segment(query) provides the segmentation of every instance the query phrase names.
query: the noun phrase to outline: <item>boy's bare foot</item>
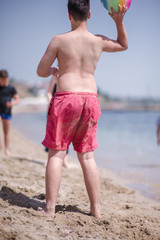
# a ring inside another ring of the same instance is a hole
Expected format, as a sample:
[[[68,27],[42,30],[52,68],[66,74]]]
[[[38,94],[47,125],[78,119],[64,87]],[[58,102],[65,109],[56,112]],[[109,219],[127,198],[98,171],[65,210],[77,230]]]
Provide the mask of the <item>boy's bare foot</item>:
[[[89,215],[93,216],[99,219],[101,218],[101,217],[100,213],[96,212],[98,213],[94,212],[96,213],[90,212]]]
[[[98,205],[93,205],[92,207],[91,205],[90,215],[92,215],[97,218],[101,218],[100,210],[100,206]]]
[[[52,208],[46,208],[46,205],[45,207],[42,211],[41,209],[41,213],[46,215],[52,218],[56,217],[55,216],[55,208],[54,207]]]
[[[7,156],[11,156],[11,154],[9,150],[7,149],[5,149],[5,153]]]

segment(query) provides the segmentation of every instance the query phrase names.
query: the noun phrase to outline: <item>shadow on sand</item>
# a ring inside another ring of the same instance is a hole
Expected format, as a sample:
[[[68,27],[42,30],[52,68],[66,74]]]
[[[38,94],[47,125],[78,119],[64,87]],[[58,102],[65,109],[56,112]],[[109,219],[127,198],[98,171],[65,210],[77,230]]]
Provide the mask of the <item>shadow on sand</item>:
[[[44,202],[38,201],[40,200],[44,200],[45,198],[45,194],[41,194],[37,195],[32,198],[26,196],[22,193],[17,193],[12,189],[6,186],[3,186],[0,191],[0,198],[12,205],[25,208],[31,208],[37,211],[40,208],[44,208],[45,204]],[[55,213],[68,212],[73,212],[80,213],[84,215],[91,215],[81,210],[75,205],[56,205]]]
[[[44,207],[44,202],[41,202],[37,200],[30,198],[21,193],[17,193],[13,190],[10,188],[6,186],[3,186],[1,189],[0,194],[0,198],[4,200],[4,201],[8,201],[11,205],[15,205],[21,207],[27,208],[31,208],[35,210],[38,210],[39,207],[42,208]]]

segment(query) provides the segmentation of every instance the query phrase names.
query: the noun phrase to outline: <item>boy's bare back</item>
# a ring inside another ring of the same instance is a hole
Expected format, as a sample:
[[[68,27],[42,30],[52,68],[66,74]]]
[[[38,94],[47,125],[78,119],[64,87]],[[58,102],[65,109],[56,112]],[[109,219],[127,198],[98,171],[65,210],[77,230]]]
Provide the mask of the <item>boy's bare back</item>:
[[[115,13],[111,16],[116,23],[118,35],[117,40],[111,40],[104,36],[91,34],[87,29],[87,21],[77,22],[71,17],[71,23],[72,31],[64,34],[55,36],[51,41],[42,59],[41,60],[37,70],[38,75],[42,77],[47,77],[52,74],[54,75],[53,67],[52,69],[51,66],[57,57],[59,65],[59,77],[57,85],[57,92],[65,91],[82,92],[90,92],[97,93],[97,89],[94,77],[94,72],[101,54],[103,51],[108,52],[113,52],[122,51],[126,49],[128,44],[127,37],[123,23],[123,17],[127,9],[124,7],[123,12],[119,9],[118,13]]]
[[[57,37],[58,50],[57,54],[57,58],[59,63],[59,67],[60,71],[59,72],[58,91],[68,91],[89,92],[97,92],[96,84],[94,78],[94,72],[96,68],[97,63],[102,51],[98,42],[98,38],[87,31],[82,31],[81,29],[77,29],[77,30],[58,36]]]

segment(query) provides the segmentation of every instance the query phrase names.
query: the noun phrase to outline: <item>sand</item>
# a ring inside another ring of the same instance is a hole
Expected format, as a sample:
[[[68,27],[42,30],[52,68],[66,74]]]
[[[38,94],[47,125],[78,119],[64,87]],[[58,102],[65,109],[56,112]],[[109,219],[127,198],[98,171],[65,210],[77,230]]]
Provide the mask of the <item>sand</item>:
[[[107,170],[100,169],[101,187],[101,209],[102,217],[100,220],[88,215],[89,209],[89,202],[85,188],[82,172],[78,162],[70,157],[69,161],[70,169],[63,168],[62,181],[57,201],[56,211],[56,215],[54,219],[45,216],[41,216],[38,211],[44,206],[45,198],[45,189],[44,185],[45,167],[47,159],[47,155],[43,148],[27,140],[16,130],[11,129],[11,149],[13,157],[6,157],[1,150],[0,155],[0,240],[36,240],[87,239],[130,240],[135,239],[140,240],[144,239],[160,240],[160,203],[139,195],[135,190],[125,187],[123,182],[111,172]]]

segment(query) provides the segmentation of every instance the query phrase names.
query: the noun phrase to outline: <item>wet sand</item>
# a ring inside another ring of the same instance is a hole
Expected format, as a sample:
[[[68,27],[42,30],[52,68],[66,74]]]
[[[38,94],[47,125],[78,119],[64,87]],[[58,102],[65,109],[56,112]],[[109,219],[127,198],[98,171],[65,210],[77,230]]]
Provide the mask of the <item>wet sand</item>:
[[[62,181],[57,201],[56,214],[54,219],[45,216],[41,216],[38,211],[44,206],[45,198],[45,189],[44,185],[45,167],[47,159],[47,155],[43,148],[27,140],[18,132],[11,128],[11,147],[12,157],[6,157],[1,150],[0,155],[0,239],[29,240],[36,240],[87,239],[130,240],[134,239],[141,240],[160,240],[160,203],[141,196],[136,191],[124,186],[124,182],[111,172],[111,171],[100,169],[101,187],[101,211],[102,217],[100,220],[88,215],[89,211],[89,202],[85,188],[81,169],[78,163],[70,157],[69,161],[70,169],[63,168]]]

